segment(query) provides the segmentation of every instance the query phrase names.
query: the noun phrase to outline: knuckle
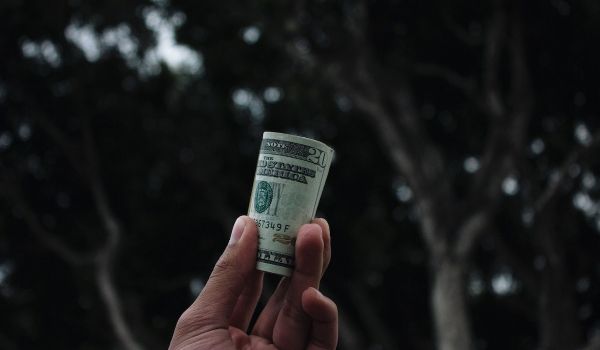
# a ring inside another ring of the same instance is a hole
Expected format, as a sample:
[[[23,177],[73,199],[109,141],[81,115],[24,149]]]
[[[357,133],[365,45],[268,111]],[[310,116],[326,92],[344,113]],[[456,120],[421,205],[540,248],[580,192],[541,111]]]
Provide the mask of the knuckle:
[[[237,295],[238,291],[235,285],[239,285],[239,281],[245,280],[246,276],[243,270],[241,272],[240,265],[235,256],[229,252],[225,252],[223,256],[218,260],[214,267],[209,280],[221,290],[225,293],[228,293],[232,295]]]
[[[215,265],[212,273],[210,277],[212,279],[220,281],[231,281],[235,280],[238,281],[244,278],[244,273],[238,268],[240,267],[236,259],[228,254],[220,258]]]
[[[230,270],[235,269],[236,265],[237,265],[235,259],[229,251],[225,251],[221,257],[217,261],[213,270],[213,274],[222,274]]]
[[[194,311],[193,306],[184,311],[179,318],[176,325],[175,333],[181,335],[189,335],[194,333],[200,331],[209,324],[208,320],[203,313],[199,313]]]
[[[300,306],[290,302],[285,301],[281,311],[282,315],[298,323],[304,323],[309,321],[309,317]]]

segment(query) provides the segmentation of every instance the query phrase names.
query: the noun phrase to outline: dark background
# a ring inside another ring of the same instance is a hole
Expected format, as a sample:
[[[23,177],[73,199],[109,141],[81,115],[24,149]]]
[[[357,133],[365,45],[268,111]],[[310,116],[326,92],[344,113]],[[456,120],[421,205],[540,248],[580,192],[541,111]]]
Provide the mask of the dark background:
[[[332,228],[333,259],[321,289],[338,303],[340,314],[340,349],[600,349],[600,217],[598,165],[600,3],[594,0],[502,1],[190,1],[184,0],[126,1],[37,1],[3,0],[0,4],[0,349],[166,349],[178,317],[197,295],[225,245],[235,217],[246,212],[262,131],[271,130],[317,138],[337,151],[317,215],[327,218]],[[272,277],[267,284],[267,294],[276,282]]]

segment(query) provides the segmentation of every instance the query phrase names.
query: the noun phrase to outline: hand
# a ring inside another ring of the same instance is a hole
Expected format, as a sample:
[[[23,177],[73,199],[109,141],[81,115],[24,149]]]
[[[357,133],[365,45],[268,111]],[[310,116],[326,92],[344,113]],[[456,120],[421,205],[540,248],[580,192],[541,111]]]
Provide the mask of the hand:
[[[233,228],[229,243],[219,260],[200,295],[178,320],[169,350],[196,350],[203,349],[226,350],[243,349],[324,350],[335,349],[337,344],[338,319],[337,308],[334,302],[321,294],[318,290],[320,280],[329,263],[331,255],[329,226],[324,219],[316,219],[300,228],[297,239],[295,268],[291,277],[283,277],[277,288],[260,314],[250,334],[246,332],[262,291],[263,273],[255,269],[258,237],[255,221],[245,215],[238,218]]]

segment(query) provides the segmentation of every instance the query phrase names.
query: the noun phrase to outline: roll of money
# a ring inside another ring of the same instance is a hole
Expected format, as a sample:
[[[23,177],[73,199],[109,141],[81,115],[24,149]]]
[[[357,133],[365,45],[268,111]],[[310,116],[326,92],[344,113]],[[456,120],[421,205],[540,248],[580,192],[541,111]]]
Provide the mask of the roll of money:
[[[314,218],[334,153],[333,149],[318,141],[303,137],[275,132],[264,132],[259,154],[251,197],[248,211],[248,215],[255,220],[259,234],[259,238],[256,269],[289,277],[294,269],[295,246],[297,233],[301,225],[308,223]]]

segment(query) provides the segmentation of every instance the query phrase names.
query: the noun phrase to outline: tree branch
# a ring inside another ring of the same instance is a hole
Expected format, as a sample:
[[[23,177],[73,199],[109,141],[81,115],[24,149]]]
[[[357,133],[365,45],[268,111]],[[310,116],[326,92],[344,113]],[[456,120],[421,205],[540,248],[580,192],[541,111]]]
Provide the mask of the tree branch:
[[[481,160],[481,167],[474,180],[470,192],[471,202],[477,205],[495,205],[495,199],[501,194],[501,183],[508,174],[515,169],[518,157],[522,154],[533,103],[533,97],[527,65],[521,25],[521,16],[517,11],[511,12],[510,36],[508,35],[507,18],[506,12],[500,1],[495,1],[493,17],[489,25],[484,55],[483,84],[483,101],[484,111],[487,115],[490,123],[490,133]],[[510,85],[510,103],[503,101],[499,79],[501,49],[509,38],[507,43],[510,57],[508,64],[511,76]]]
[[[122,346],[127,350],[140,350],[144,348],[135,337],[126,321],[120,297],[115,284],[112,267],[122,234],[122,229],[109,204],[107,195],[100,177],[99,166],[89,117],[85,117],[83,125],[84,153],[88,164],[88,181],[98,215],[102,221],[107,237],[104,247],[100,251],[96,266],[96,282],[100,296],[105,305],[113,330]]]
[[[414,105],[409,87],[405,82],[399,84],[382,87],[383,80],[375,78],[377,70],[372,61],[369,45],[365,38],[367,16],[365,2],[359,1],[347,7],[345,13],[345,23],[352,43],[353,51],[357,53],[354,60],[346,66],[335,63],[322,61],[308,50],[302,50],[296,45],[287,45],[287,51],[293,59],[300,60],[305,67],[319,72],[319,76],[326,80],[337,90],[351,98],[357,109],[363,113],[379,137],[384,150],[396,171],[406,177],[409,184],[416,194],[424,218],[421,222],[424,239],[433,250],[445,249],[445,237],[434,237],[441,232],[436,221],[438,210],[438,203],[449,198],[451,191],[449,180],[444,176],[445,168],[442,155],[429,136],[425,131]],[[352,74],[343,73],[352,71]]]
[[[498,119],[504,116],[505,107],[502,102],[499,79],[501,52],[506,36],[506,14],[504,9],[498,0],[494,1],[494,13],[488,27],[484,50],[482,77],[484,106],[489,116]]]
[[[363,289],[363,288],[354,282],[349,290],[352,301],[356,307],[364,326],[366,327],[367,333],[371,336],[372,340],[378,342],[372,345],[379,345],[383,349],[398,349],[395,339],[389,331],[385,323],[380,318],[375,311],[375,308],[372,306],[371,299]]]
[[[141,350],[144,348],[135,337],[125,319],[121,299],[117,291],[111,269],[111,263],[106,259],[100,259],[97,265],[96,272],[96,282],[101,298],[105,305],[113,330],[124,349],[129,350]]]
[[[465,220],[459,229],[457,235],[457,241],[454,247],[456,254],[459,258],[466,258],[472,250],[472,248],[477,240],[489,226],[492,214],[492,212],[486,207],[475,212]]]
[[[353,70],[359,87],[358,92],[378,107],[364,110],[365,114],[370,117],[367,121],[376,121],[375,130],[381,134],[387,149],[402,144],[408,160],[412,163],[411,168],[418,169],[419,175],[409,179],[410,184],[418,192],[431,191],[435,188],[443,192],[448,186],[446,178],[442,176],[445,170],[440,150],[435,146],[433,141],[424,130],[423,124],[414,105],[413,95],[406,76],[402,76],[393,84],[385,84],[385,79],[379,79],[380,74],[374,61],[371,48],[366,39],[367,25],[366,1],[357,1],[347,12],[345,22],[350,34],[354,51],[358,53],[355,60]],[[345,81],[345,85],[352,85],[346,76],[340,76]],[[395,121],[401,125],[395,127]],[[382,130],[381,125],[387,128]],[[382,118],[389,119],[384,122]],[[436,183],[435,187],[429,185]],[[358,98],[356,93],[353,98]]]
[[[530,120],[534,102],[533,90],[531,84],[530,72],[527,66],[526,51],[523,35],[522,22],[522,14],[519,7],[519,11],[514,10],[511,18],[510,39],[508,43],[511,78],[510,100],[512,108],[511,120],[509,138],[509,146],[515,154],[522,154],[522,150],[525,145],[526,139],[527,127]]]
[[[466,77],[451,69],[438,64],[430,63],[415,63],[413,66],[415,73],[424,76],[438,78],[444,81],[449,85],[457,89],[469,98],[474,98],[475,83],[472,78]]]
[[[35,119],[39,124],[41,128],[59,148],[63,152],[73,169],[82,177],[86,177],[86,168],[83,166],[84,162],[80,154],[78,154],[76,145],[70,141],[63,131],[50,121],[43,115],[36,115]]]
[[[348,95],[352,100],[358,109],[370,117],[370,121],[381,138],[388,154],[392,159],[392,163],[398,172],[405,175],[412,186],[420,188],[418,179],[419,175],[412,156],[407,151],[407,147],[403,141],[398,137],[398,132],[396,126],[392,121],[393,119],[383,107],[378,103],[373,101],[346,82],[338,75],[331,77],[338,90]]]
[[[368,120],[373,126],[375,131],[380,137],[387,155],[391,160],[392,165],[398,173],[403,174],[407,179],[409,184],[415,191],[419,200],[418,204],[421,209],[423,218],[420,220],[423,236],[429,247],[433,250],[439,250],[444,249],[445,241],[440,237],[436,237],[437,230],[434,211],[436,207],[435,201],[431,193],[432,187],[426,185],[421,175],[422,173],[417,164],[413,155],[408,152],[409,147],[406,143],[405,138],[399,137],[399,131],[392,118],[381,104],[375,102],[354,88],[337,74],[333,74],[330,78],[338,90],[343,92],[349,96],[354,102],[357,108],[368,116]]]
[[[487,139],[480,162],[480,169],[474,178],[470,196],[475,199],[470,202],[486,201],[481,198],[489,197],[485,187],[489,188],[500,183],[506,171],[497,171],[505,166],[498,160],[504,149],[504,131],[503,118],[505,110],[502,100],[498,78],[500,67],[500,54],[505,38],[506,16],[503,10],[496,0],[492,18],[488,25],[483,55],[482,86],[481,106],[484,113],[488,118],[490,126]]]
[[[503,236],[501,232],[494,231],[493,234],[487,235],[486,238],[489,237],[498,253],[498,256],[506,262],[515,273],[517,277],[523,284],[526,290],[534,300],[539,298],[540,292],[539,282],[534,271],[527,262],[526,262],[515,253],[514,249],[509,246],[506,239]]]
[[[300,60],[308,69],[317,70],[321,73],[320,76],[327,80],[337,90],[351,99],[358,110],[369,116],[368,121],[372,123],[376,132],[380,135],[395,169],[406,177],[411,185],[416,188],[422,188],[422,186],[418,186],[419,179],[417,167],[413,156],[407,152],[408,147],[404,143],[397,135],[398,131],[393,119],[382,105],[381,101],[377,99],[374,93],[378,88],[371,84],[370,78],[363,78],[368,74],[362,69],[359,75],[363,76],[362,80],[363,84],[368,86],[360,89],[346,79],[343,75],[341,67],[320,61],[317,57],[310,53],[304,52],[300,52],[297,45],[290,44],[286,46],[289,55],[296,60]]]
[[[350,95],[379,135],[386,152],[391,159],[395,169],[405,176],[416,194],[417,202],[422,217],[420,221],[422,234],[431,251],[440,252],[447,248],[447,237],[443,236],[446,230],[440,229],[438,220],[441,216],[440,203],[452,202],[451,181],[444,175],[446,170],[442,153],[426,131],[415,107],[412,92],[406,77],[401,77],[392,84],[385,84],[386,79],[379,79],[377,66],[374,62],[369,43],[364,39],[367,28],[366,6],[364,1],[356,2],[346,21],[356,54],[353,70],[359,87]],[[353,86],[348,75],[337,75],[338,89]]]
[[[443,21],[446,26],[454,36],[467,46],[476,46],[481,44],[482,40],[480,36],[469,33],[469,31],[465,29],[451,16],[451,10],[454,8],[450,6],[444,6],[440,8]],[[444,3],[447,4],[452,4],[450,3]]]
[[[66,262],[72,265],[77,266],[88,264],[94,262],[97,257],[97,252],[85,253],[78,252],[69,246],[59,238],[48,231],[42,224],[27,200],[16,177],[6,168],[0,167],[2,175],[0,177],[0,193],[4,195],[13,205],[16,210],[21,214],[28,228],[43,245]]]
[[[83,135],[83,156],[77,153],[77,148],[59,128],[43,116],[38,116],[36,119],[50,138],[64,153],[72,167],[77,171],[89,188],[98,215],[106,234],[106,240],[103,246],[94,254],[95,274],[95,280],[99,295],[106,309],[113,330],[118,341],[125,350],[139,350],[143,349],[142,345],[135,337],[126,321],[119,293],[115,284],[112,268],[122,234],[122,228],[110,206],[106,192],[101,179],[96,151],[89,117],[84,117],[82,129]],[[30,229],[46,245],[64,259],[72,263],[78,263],[82,260],[81,256],[45,231],[29,207],[24,205],[22,200],[20,205],[23,210]],[[86,257],[85,261],[93,260]]]
[[[536,214],[542,213],[548,205],[560,192],[561,187],[569,180],[569,169],[587,155],[591,154],[600,144],[600,130],[597,130],[593,135],[590,143],[589,144],[578,147],[574,150],[566,157],[555,176],[551,176],[548,184],[545,189],[535,201],[533,207]]]
[[[580,350],[599,350],[600,348],[600,333],[598,332],[597,332],[589,339],[588,343]]]

